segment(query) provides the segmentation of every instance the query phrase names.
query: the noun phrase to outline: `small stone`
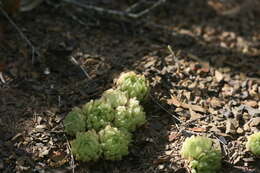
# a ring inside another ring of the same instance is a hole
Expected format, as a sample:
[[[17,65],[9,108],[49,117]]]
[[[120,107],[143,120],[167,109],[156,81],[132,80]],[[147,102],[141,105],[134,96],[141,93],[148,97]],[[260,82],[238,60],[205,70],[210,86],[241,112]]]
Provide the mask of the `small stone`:
[[[233,119],[228,119],[226,123],[226,133],[235,134],[236,132],[236,128],[237,124],[235,120]]]
[[[218,98],[214,97],[210,100],[210,104],[213,108],[217,108],[222,106],[222,104],[220,100]]]
[[[239,127],[237,130],[238,135],[239,134],[241,134],[245,131],[243,129]]]
[[[215,73],[215,77],[217,81],[217,82],[221,82],[224,78],[223,74],[220,72],[216,70]]]
[[[4,169],[4,163],[2,159],[0,159],[0,170],[3,169]]]
[[[159,166],[158,164],[158,169],[160,170],[164,169],[164,164],[160,164]]]
[[[256,117],[251,120],[250,121],[249,126],[251,127],[255,127],[259,125],[260,125],[260,117]]]
[[[253,100],[248,100],[250,101],[244,101],[244,104],[251,107],[256,108],[258,104],[257,102]]]

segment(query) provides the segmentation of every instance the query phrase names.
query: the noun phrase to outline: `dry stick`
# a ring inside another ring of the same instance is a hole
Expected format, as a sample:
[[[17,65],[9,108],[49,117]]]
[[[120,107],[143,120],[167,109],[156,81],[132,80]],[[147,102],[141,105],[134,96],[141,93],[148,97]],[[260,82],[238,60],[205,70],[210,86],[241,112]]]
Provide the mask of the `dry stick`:
[[[79,66],[84,73],[88,79],[92,79],[91,78],[84,67],[73,57],[71,57],[71,61],[78,66]]]
[[[136,19],[137,19],[145,15],[151,11],[156,8],[160,5],[166,2],[168,0],[159,0],[150,7],[138,13],[131,13],[127,11],[122,11],[116,10],[106,9],[99,7],[91,5],[88,5],[84,3],[78,2],[75,0],[62,0],[68,3],[70,3],[89,10],[95,11],[101,14],[109,14],[109,15],[117,17],[123,20]],[[136,5],[138,5],[137,3]],[[136,8],[135,6],[134,8]]]
[[[40,55],[38,51],[36,51],[36,50],[32,43],[31,42],[25,35],[21,30],[10,17],[5,11],[6,10],[3,10],[0,6],[0,9],[2,13],[7,19],[11,24],[18,32],[20,35],[26,42],[31,48],[32,50],[32,64],[34,64],[35,56],[36,53],[38,56]]]
[[[134,10],[136,8],[142,3],[146,1],[145,0],[141,0],[139,3],[139,1],[135,3],[126,9],[125,12],[129,13],[130,12]]]
[[[68,139],[65,133],[64,136],[66,139],[67,148],[68,148],[70,153],[71,159],[70,164],[72,165],[70,165],[72,168],[72,173],[75,173],[75,168],[74,170],[75,166],[75,162],[74,157],[72,153],[71,147]]]
[[[0,80],[3,84],[4,83],[6,82],[3,76],[3,74],[4,73],[0,72]]]
[[[71,18],[80,24],[86,27],[89,25],[83,21],[76,16],[70,12],[67,12],[68,16],[69,14]]]
[[[183,122],[177,117],[171,113],[166,109],[159,103],[155,100],[153,96],[151,94],[149,95],[153,102],[155,103],[162,109],[170,115],[180,123],[182,124]]]

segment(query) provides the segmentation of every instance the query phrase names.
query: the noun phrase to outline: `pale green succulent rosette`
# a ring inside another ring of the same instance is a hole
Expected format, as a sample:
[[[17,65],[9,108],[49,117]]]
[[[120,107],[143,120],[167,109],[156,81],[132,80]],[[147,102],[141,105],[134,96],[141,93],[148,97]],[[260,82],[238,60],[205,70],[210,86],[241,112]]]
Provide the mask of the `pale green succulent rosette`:
[[[256,133],[255,133],[249,136],[248,139],[247,143],[246,144],[246,148],[254,154],[258,156],[260,156],[260,132]]]
[[[93,130],[85,132],[77,133],[76,138],[76,139],[71,142],[72,152],[76,157],[76,159],[84,162],[95,161],[99,159],[102,153],[102,150],[101,145],[99,142],[99,137],[97,133]]]
[[[134,98],[132,98],[131,100],[130,98],[128,105],[124,106],[121,106],[117,107],[115,116],[114,125],[119,128],[124,129],[125,129],[130,132],[131,132],[135,131],[137,127],[139,127],[145,123],[146,121],[145,113],[142,106],[138,103],[140,102]]]
[[[218,147],[216,150],[213,146],[213,141],[210,139],[206,137],[198,136],[193,136],[191,137],[186,139],[183,144],[181,151],[181,156],[186,159],[190,162],[190,166],[192,170],[192,173],[215,173],[220,169],[221,165],[221,151]]]
[[[125,92],[123,92],[119,90],[110,89],[106,91],[105,91],[102,96],[102,99],[106,102],[110,104],[113,108],[118,108],[116,107],[121,106],[126,105],[126,104],[128,100],[128,99]]]
[[[131,72],[122,73],[116,82],[118,89],[127,93],[128,97],[132,98],[136,97],[139,101],[144,101],[147,97],[149,93],[150,89],[148,79],[147,81],[143,75],[138,75],[134,72],[131,71]]]
[[[203,153],[198,160],[194,160],[190,162],[190,166],[192,169],[193,173],[217,173],[217,172],[221,166],[221,152],[218,150],[212,150],[211,152]]]
[[[65,128],[65,132],[70,135],[73,136],[75,136],[77,132],[82,132],[86,130],[86,124],[85,117],[81,109],[76,107],[70,112],[68,114],[63,121],[64,126]]]
[[[128,155],[128,148],[131,141],[131,134],[126,131],[120,130],[118,128],[112,127],[109,125],[107,126],[99,132],[101,145],[102,147],[103,154],[106,160],[118,160],[122,159],[123,156]]]
[[[87,129],[94,129],[97,131],[99,131],[102,127],[103,129],[106,125],[110,124],[111,121],[113,121],[115,113],[114,110],[109,103],[104,102],[104,100],[100,99],[98,100],[92,100],[83,106],[83,110],[84,114],[86,117],[86,123]]]

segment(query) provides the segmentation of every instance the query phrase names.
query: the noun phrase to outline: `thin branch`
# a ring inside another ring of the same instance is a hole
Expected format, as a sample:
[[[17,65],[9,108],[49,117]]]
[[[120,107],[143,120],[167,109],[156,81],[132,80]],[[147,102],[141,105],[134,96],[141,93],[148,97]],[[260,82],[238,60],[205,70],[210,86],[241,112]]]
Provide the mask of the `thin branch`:
[[[3,76],[3,74],[4,73],[0,72],[0,80],[3,84],[4,83],[6,82]]]
[[[65,133],[64,136],[66,139],[66,141],[67,147],[70,153],[71,158],[70,165],[72,168],[72,173],[75,173],[75,162],[74,157],[72,153],[70,144],[68,139]]]
[[[168,0],[159,0],[149,7],[138,13],[133,13],[129,12],[131,11],[139,5],[140,3],[139,4],[135,4],[131,7],[130,7],[125,11],[115,10],[107,9],[96,6],[91,5],[80,2],[79,2],[76,0],[62,0],[65,2],[73,4],[86,9],[91,10],[104,15],[109,15],[113,17],[116,17],[122,20],[137,19],[142,17],[150,12],[159,6],[167,1]]]
[[[140,1],[139,1],[135,3],[126,9],[125,12],[129,13],[130,12],[134,10],[135,9],[141,5],[139,4],[141,4],[146,0],[142,0]]]
[[[87,71],[84,67],[84,66],[79,63],[74,57],[71,57],[71,61],[76,65],[79,66],[88,79],[92,79],[91,78],[87,72]]]
[[[182,124],[183,122],[177,117],[171,113],[166,109],[158,102],[154,99],[154,98],[151,94],[149,95],[153,102],[155,103],[162,109],[170,115],[180,123]]]
[[[40,55],[38,51],[35,48],[31,42],[25,35],[22,31],[15,23],[7,13],[6,11],[1,8],[3,7],[0,7],[0,10],[2,13],[10,23],[17,31],[20,35],[31,48],[32,50],[32,64],[34,64],[35,58],[35,54],[39,55],[38,56]]]

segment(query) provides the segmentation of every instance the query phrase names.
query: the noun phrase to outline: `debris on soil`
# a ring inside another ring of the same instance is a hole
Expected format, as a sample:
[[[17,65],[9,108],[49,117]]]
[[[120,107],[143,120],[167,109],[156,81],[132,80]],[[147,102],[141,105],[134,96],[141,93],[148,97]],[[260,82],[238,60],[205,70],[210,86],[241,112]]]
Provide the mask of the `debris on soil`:
[[[140,24],[108,20],[92,14],[83,14],[79,8],[68,6],[60,6],[54,7],[44,4],[29,13],[23,13],[14,20],[28,38],[29,38],[40,53],[35,64],[31,64],[31,49],[11,26],[5,27],[4,44],[0,44],[0,66],[4,58],[4,70],[0,69],[6,83],[0,82],[0,172],[42,172],[69,171],[75,169],[75,172],[124,172],[128,173],[169,172],[188,173],[186,165],[179,152],[185,139],[193,135],[204,135],[219,142],[223,151],[222,168],[221,172],[239,173],[244,172],[260,172],[260,160],[246,149],[247,136],[260,131],[260,60],[260,34],[259,11],[253,10],[233,16],[223,16],[218,12],[232,8],[230,4],[239,5],[241,0],[226,1],[208,0],[196,1],[182,0],[168,2],[145,18],[146,24]],[[69,139],[64,132],[62,121],[67,113],[74,107],[100,97],[102,93],[113,85],[113,80],[123,71],[136,71],[148,78],[151,86],[150,102],[144,104],[147,115],[147,122],[146,126],[135,132],[134,144],[130,149],[129,154],[120,161],[113,162],[101,161],[96,163],[84,164],[80,162],[75,162],[70,153]],[[175,54],[168,50],[169,44]],[[109,5],[118,5],[111,0]]]

